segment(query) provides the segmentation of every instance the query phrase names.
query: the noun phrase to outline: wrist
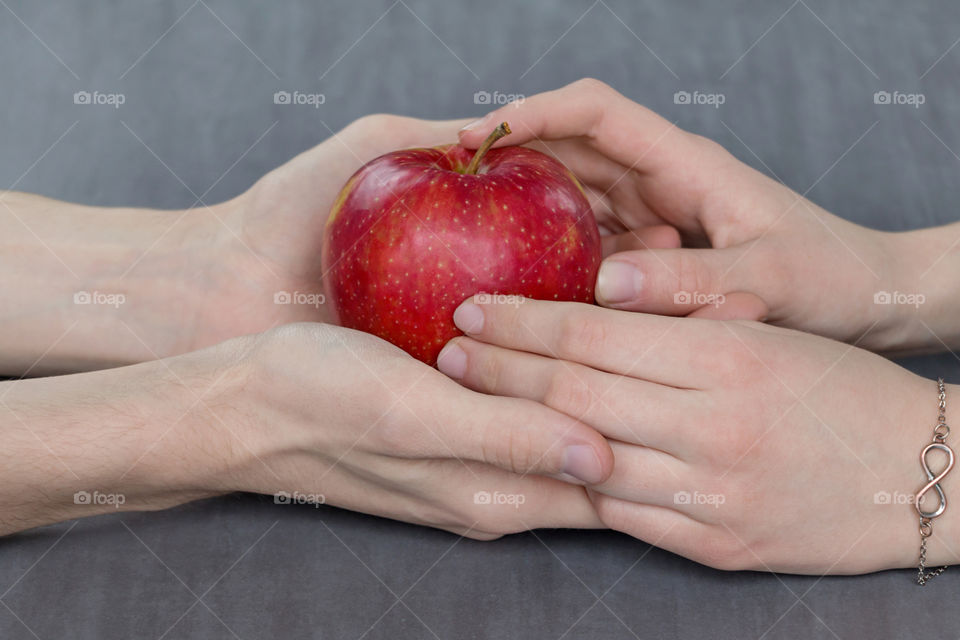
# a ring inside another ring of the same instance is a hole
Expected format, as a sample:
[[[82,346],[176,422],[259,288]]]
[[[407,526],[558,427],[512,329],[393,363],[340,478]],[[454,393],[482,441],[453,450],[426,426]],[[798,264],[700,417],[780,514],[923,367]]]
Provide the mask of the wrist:
[[[890,466],[883,469],[890,474],[872,497],[880,519],[870,537],[877,545],[879,568],[917,568],[921,541],[920,520],[916,505],[916,493],[928,482],[919,458],[920,454],[933,440],[934,428],[937,423],[937,381],[911,375],[910,380],[898,385],[898,394],[905,400],[891,417],[893,425],[904,425],[893,430],[888,458]],[[932,520],[932,536],[927,539],[927,568],[960,563],[960,509],[956,506],[960,498],[960,483],[955,469],[939,483],[949,503],[942,515]],[[960,385],[945,385],[947,424],[955,422],[960,414],[960,406],[952,407],[953,402],[960,404]],[[948,459],[939,452],[929,452],[926,461],[934,475],[941,472]],[[924,510],[935,510],[939,502],[936,490],[932,488],[924,497],[922,504]],[[956,452],[959,448],[952,440],[956,435],[951,436],[944,442]]]
[[[201,334],[208,329],[202,316],[216,290],[215,278],[231,245],[231,232],[227,226],[237,205],[235,199],[217,205],[182,211],[123,211],[124,217],[143,228],[118,248],[116,260],[111,260],[108,248],[105,268],[94,275],[92,290],[121,293],[126,297],[114,314],[102,305],[86,305],[83,310],[99,315],[100,323],[93,324],[98,352],[114,353],[113,358],[121,364],[137,363],[182,354],[225,339],[218,335],[215,340],[203,341]]]
[[[214,377],[208,362],[191,356],[89,373],[4,383],[4,412],[10,416],[4,429],[5,449],[12,454],[1,473],[4,488],[0,493],[0,534],[57,521],[112,512],[155,510],[226,492],[222,476],[230,467],[229,445],[213,415],[224,390],[232,384],[228,369]]]
[[[960,224],[943,227],[896,233],[881,233],[881,241],[886,259],[885,267],[874,295],[874,305],[880,313],[873,339],[879,350],[899,354],[937,352],[955,348],[960,344],[960,324],[955,321],[960,315],[960,246],[956,239],[960,232]]]
[[[312,324],[287,325],[264,333],[236,338],[197,354],[211,353],[213,366],[203,378],[217,381],[214,429],[215,445],[209,445],[221,452],[216,472],[206,484],[224,492],[238,491],[267,494],[300,491],[323,495],[335,504],[339,497],[350,492],[344,474],[361,443],[342,418],[358,411],[358,399],[372,415],[384,416],[393,406],[392,395],[368,388],[358,396],[356,381],[345,371],[340,371],[333,384],[323,374],[327,369],[323,353],[331,351],[348,358],[349,347],[344,352],[342,328]],[[304,349],[319,357],[305,357]],[[204,416],[193,416],[190,421],[204,420]]]
[[[191,348],[198,310],[203,302],[205,277],[226,242],[226,231],[217,219],[225,216],[232,203],[190,211],[164,211],[81,206],[26,194],[6,193],[3,201],[23,224],[3,228],[0,244],[8,256],[0,286],[9,303],[0,317],[0,352],[4,353],[0,374],[20,375],[29,370],[32,375],[95,369],[134,363],[178,353]]]
[[[927,560],[928,570],[937,566],[960,564],[960,509],[957,505],[960,501],[960,482],[957,477],[958,472],[955,464],[954,469],[945,476],[939,483],[947,502],[947,506],[942,515],[931,520],[932,534],[927,540]],[[960,385],[945,385],[946,412],[946,425],[956,425],[960,410],[953,405],[960,402]],[[935,475],[941,473],[947,464],[947,456],[940,452],[932,452],[927,455],[927,463]],[[938,495],[935,489],[931,489],[924,497],[922,508],[927,511],[936,509],[939,502]],[[949,434],[942,442],[953,450],[955,457],[959,449],[956,439],[959,430],[954,429],[952,438]],[[922,470],[918,475],[918,488],[928,481]],[[931,442],[922,440],[916,445],[918,454]],[[932,434],[937,421],[933,420],[928,423],[928,431]],[[919,538],[919,515],[914,512],[917,521]]]

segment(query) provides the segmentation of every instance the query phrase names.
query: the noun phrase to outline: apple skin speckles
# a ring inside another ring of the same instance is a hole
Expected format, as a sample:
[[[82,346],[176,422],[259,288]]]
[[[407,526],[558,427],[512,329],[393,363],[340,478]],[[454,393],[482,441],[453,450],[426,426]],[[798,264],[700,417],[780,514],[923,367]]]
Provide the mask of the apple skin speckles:
[[[364,165],[349,179],[337,199],[335,215],[330,217],[324,232],[322,258],[326,293],[342,325],[382,337],[432,366],[446,341],[460,334],[452,322],[453,311],[466,298],[477,293],[520,295],[536,299],[593,302],[594,285],[601,258],[601,242],[595,219],[581,187],[563,165],[547,155],[520,146],[491,149],[482,160],[476,176],[460,173],[475,153],[456,144],[430,149],[409,149],[386,154]]]

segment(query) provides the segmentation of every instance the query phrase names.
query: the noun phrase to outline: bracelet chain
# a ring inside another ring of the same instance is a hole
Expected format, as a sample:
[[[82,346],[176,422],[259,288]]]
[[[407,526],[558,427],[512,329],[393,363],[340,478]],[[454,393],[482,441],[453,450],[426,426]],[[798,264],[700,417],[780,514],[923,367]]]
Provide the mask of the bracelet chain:
[[[938,420],[934,431],[933,442],[924,449],[920,457],[921,463],[928,478],[928,482],[916,495],[915,506],[920,516],[919,530],[921,538],[918,567],[917,584],[923,586],[931,579],[941,574],[946,570],[948,566],[943,566],[927,572],[926,562],[927,540],[933,533],[932,520],[942,515],[946,507],[946,498],[938,482],[951,470],[954,463],[954,453],[944,442],[951,431],[946,422],[946,402],[945,385],[943,379],[939,377],[938,382]],[[948,455],[948,465],[938,474],[934,474],[930,469],[926,461],[926,454],[932,449],[939,449]],[[920,506],[923,495],[932,488],[935,489],[940,500],[939,508],[932,512],[924,512]]]

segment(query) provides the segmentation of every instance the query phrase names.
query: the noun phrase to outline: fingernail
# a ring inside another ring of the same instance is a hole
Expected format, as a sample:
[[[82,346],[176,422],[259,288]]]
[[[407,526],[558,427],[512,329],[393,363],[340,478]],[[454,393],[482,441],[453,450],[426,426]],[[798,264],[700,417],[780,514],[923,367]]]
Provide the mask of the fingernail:
[[[582,487],[585,483],[581,480],[569,474],[565,473],[559,473],[557,474],[548,474],[548,476],[557,480],[570,484],[574,484]]]
[[[467,334],[473,334],[478,333],[482,330],[484,323],[484,315],[482,309],[477,305],[471,302],[465,302],[458,307],[454,313],[453,319],[456,326],[462,331]]]
[[[479,128],[482,123],[487,119],[487,116],[483,116],[485,117],[476,120],[466,125],[460,129],[460,133],[464,133],[471,132]]]
[[[600,482],[602,478],[602,466],[599,458],[592,447],[588,445],[571,445],[564,450],[563,472],[575,477],[589,484]]]
[[[465,351],[455,343],[451,342],[445,346],[438,356],[437,367],[441,372],[452,378],[457,380],[462,379],[465,374],[467,366],[467,355]]]
[[[596,288],[596,296],[599,302],[613,304],[626,302],[635,299],[640,292],[642,280],[642,274],[640,270],[625,262],[613,260],[609,260],[602,263],[599,271]]]

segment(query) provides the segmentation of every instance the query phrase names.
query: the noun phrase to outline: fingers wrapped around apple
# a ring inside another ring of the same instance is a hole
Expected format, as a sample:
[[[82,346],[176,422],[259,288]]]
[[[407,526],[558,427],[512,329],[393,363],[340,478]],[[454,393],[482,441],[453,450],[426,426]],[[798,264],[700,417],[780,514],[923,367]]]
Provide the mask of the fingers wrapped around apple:
[[[325,232],[323,257],[328,289],[341,325],[378,335],[432,366],[443,344],[459,333],[451,321],[454,309],[468,295],[480,292],[490,295],[590,302],[602,254],[598,229],[582,187],[561,162],[535,150],[514,146],[491,150],[493,143],[511,132],[506,122],[499,124],[477,151],[456,144],[426,149],[412,149],[386,154],[365,165],[347,182],[331,212]]]
[[[904,329],[902,311],[867,304],[881,274],[895,274],[890,255],[909,254],[906,243],[841,220],[741,163],[713,142],[688,133],[596,81],[587,80],[497,110],[460,131],[460,144],[393,152],[369,162],[348,181],[333,208],[323,239],[325,284],[340,324],[378,335],[475,392],[532,401],[572,418],[604,436],[614,455],[613,473],[595,484],[560,474],[557,478],[582,485],[602,524],[715,567],[815,573],[858,573],[913,564],[916,532],[904,514],[874,499],[875,494],[911,488],[916,480],[911,452],[927,433],[914,408],[930,396],[929,382],[870,352],[829,339],[842,339],[879,349],[923,347],[930,338]],[[935,563],[949,561],[949,548],[933,542],[928,552]]]

